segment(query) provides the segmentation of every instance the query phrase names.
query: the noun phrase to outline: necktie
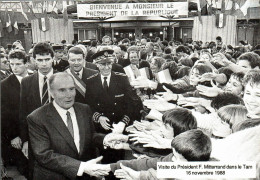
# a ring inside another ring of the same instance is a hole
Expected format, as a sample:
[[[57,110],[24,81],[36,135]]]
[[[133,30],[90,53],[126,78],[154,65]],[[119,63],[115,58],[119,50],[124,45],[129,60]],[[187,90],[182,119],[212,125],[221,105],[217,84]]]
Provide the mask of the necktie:
[[[105,91],[108,91],[108,88],[107,77],[104,77],[103,87]]]
[[[70,113],[68,110],[66,114],[67,116],[67,127],[72,137],[74,138],[74,133],[72,121],[70,114]]]
[[[76,74],[79,78],[80,76],[79,72],[76,72]]]
[[[48,77],[44,76],[44,82],[42,92],[42,106],[48,103],[49,103],[48,87],[47,82],[47,78]]]

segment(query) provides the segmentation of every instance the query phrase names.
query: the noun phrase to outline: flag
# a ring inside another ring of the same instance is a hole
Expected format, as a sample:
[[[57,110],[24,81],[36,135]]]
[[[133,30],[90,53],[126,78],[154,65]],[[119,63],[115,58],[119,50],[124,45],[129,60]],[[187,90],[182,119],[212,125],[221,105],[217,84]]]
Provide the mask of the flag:
[[[0,37],[3,37],[3,24],[1,18],[0,21]]]
[[[15,35],[18,34],[19,29],[18,26],[17,20],[16,20],[13,26],[14,28],[14,33]]]
[[[33,3],[32,2],[28,2],[31,4],[25,3],[29,9],[29,12],[32,18],[35,19],[33,18],[38,18],[36,15],[33,10]]]
[[[67,3],[65,0],[63,3],[63,16],[64,22],[64,26],[67,26],[68,24],[68,18],[67,7]]]
[[[24,11],[23,4],[24,3],[27,3],[25,2],[21,3],[23,2],[20,2],[21,12],[24,17],[26,20],[27,21],[28,21],[28,17]]]
[[[12,30],[12,25],[10,16],[8,13],[8,21],[6,23],[6,27],[8,32],[10,33]]]
[[[219,13],[221,14],[217,14],[216,17],[216,26],[219,28],[223,28],[225,26],[226,22],[226,15],[223,13]]]
[[[55,17],[53,18],[58,18],[58,14],[57,1],[54,1],[52,7],[51,14]]]
[[[198,15],[200,23],[202,24],[201,11],[201,7],[200,0],[197,0],[197,1]]]
[[[260,7],[260,1],[258,0],[247,0],[244,4],[240,9],[242,12],[244,16],[246,16],[248,12],[247,13],[248,9],[249,8],[256,7]]]
[[[3,20],[3,27],[6,27],[6,23],[8,22],[8,11],[6,7]]]
[[[43,18],[38,18],[39,28],[41,30],[44,32],[48,31],[50,27],[50,25],[49,18],[47,17],[41,17]]]

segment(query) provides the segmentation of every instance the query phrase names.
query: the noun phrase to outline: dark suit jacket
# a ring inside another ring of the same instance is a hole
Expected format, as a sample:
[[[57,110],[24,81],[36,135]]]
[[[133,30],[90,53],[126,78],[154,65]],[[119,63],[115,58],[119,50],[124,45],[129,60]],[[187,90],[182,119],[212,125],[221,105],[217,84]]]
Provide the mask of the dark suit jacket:
[[[125,72],[122,66],[119,64],[114,63],[112,66],[112,71],[121,73],[125,74]],[[99,70],[97,66],[97,65],[94,64],[89,62],[86,62],[85,67],[88,68],[96,70]]]
[[[122,57],[118,59],[118,64],[122,66],[123,68],[131,64],[130,60],[128,59],[123,59]]]
[[[61,59],[58,64],[55,64],[55,66],[53,62],[53,69],[57,71],[62,72],[68,68],[69,66],[69,65],[68,61]]]
[[[0,79],[1,81],[8,77],[10,75],[8,74],[4,74],[1,70],[0,72]]]
[[[76,179],[81,160],[82,161],[87,161],[95,157],[95,152],[94,147],[97,146],[101,148],[103,145],[103,141],[104,135],[95,133],[93,124],[91,119],[92,114],[89,106],[79,103],[75,103],[73,107],[74,107],[79,129],[80,143],[80,152],[78,152],[72,136],[52,103],[46,105],[39,108],[30,114],[27,119],[28,123],[30,140],[35,159],[34,176],[33,180],[59,180]],[[84,179],[93,179],[87,175]]]
[[[19,113],[20,93],[20,84],[17,78],[14,74],[12,74],[1,82],[1,115],[2,135],[10,141],[18,136],[19,136]]]
[[[123,120],[124,116],[128,116],[131,120],[131,118],[135,109],[137,108],[135,103],[140,102],[139,99],[140,99],[130,85],[129,81],[127,76],[121,73],[112,72],[111,75],[108,92],[104,90],[101,79],[101,75],[99,74],[94,75],[87,80],[87,85],[88,89],[86,92],[86,101],[91,107],[94,114],[97,113],[100,115],[103,115],[110,119],[110,124],[117,123],[120,121],[126,122]],[[108,133],[98,124],[96,124],[98,132]]]
[[[41,106],[41,102],[39,86],[38,72],[35,73],[22,79],[21,85],[20,98],[19,120],[20,122],[20,136],[22,140],[22,142],[24,142],[28,141],[28,128],[26,118],[30,113]]]
[[[99,72],[96,70],[95,70],[88,68],[83,68],[82,79],[82,80],[86,85],[87,78],[88,78],[93,75]],[[80,94],[78,90],[76,90],[76,93],[75,102],[84,103],[85,103],[85,97]],[[86,87],[86,90],[88,90],[88,87]]]

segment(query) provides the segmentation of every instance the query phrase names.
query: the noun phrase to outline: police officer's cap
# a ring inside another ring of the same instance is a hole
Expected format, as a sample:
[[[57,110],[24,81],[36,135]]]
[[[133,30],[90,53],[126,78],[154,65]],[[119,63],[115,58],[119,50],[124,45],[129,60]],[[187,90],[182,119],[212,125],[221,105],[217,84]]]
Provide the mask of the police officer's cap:
[[[107,50],[103,50],[96,53],[92,56],[92,58],[96,63],[100,63],[113,62],[114,58],[114,54],[113,56],[114,51],[110,49],[105,49]]]

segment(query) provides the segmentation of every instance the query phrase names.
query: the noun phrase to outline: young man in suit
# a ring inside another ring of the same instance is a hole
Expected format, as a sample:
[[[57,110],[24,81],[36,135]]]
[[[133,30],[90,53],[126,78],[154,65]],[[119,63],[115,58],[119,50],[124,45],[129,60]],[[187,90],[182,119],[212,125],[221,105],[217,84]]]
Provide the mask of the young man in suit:
[[[75,100],[76,102],[85,103],[85,93],[87,88],[86,85],[87,78],[99,72],[96,70],[91,69],[87,68],[84,67],[85,63],[85,60],[84,53],[80,47],[72,47],[68,52],[68,61],[70,66],[69,69],[66,70],[67,73],[71,74],[74,79],[76,87],[76,95]]]
[[[22,147],[22,143],[19,132],[19,114],[20,92],[20,85],[22,78],[28,76],[27,68],[26,67],[27,59],[26,55],[23,51],[19,50],[12,50],[9,55],[10,66],[12,70],[13,74],[12,74],[4,80],[2,81],[1,86],[1,118],[2,134],[1,132],[2,138],[2,155],[5,164],[10,164],[14,163],[17,167],[18,171],[23,175],[28,176],[28,161],[21,151]]]
[[[35,45],[33,52],[33,56],[35,60],[36,64],[38,68],[38,71],[32,75],[24,78],[21,83],[20,100],[19,120],[20,122],[20,137],[22,141],[23,145],[22,152],[28,157],[29,155],[29,180],[32,176],[33,166],[33,157],[30,150],[28,155],[28,128],[26,118],[28,115],[36,109],[50,102],[51,98],[50,94],[48,90],[48,80],[54,72],[52,66],[54,54],[52,47],[47,43],[39,43]]]
[[[136,107],[136,103],[139,99],[135,92],[130,85],[130,84],[126,75],[121,73],[117,73],[112,71],[112,63],[114,60],[113,50],[104,50],[95,54],[93,58],[96,63],[98,67],[100,72],[88,78],[86,85],[89,88],[86,92],[86,103],[89,104],[93,112],[93,118],[97,131],[97,132],[101,132],[106,134],[112,131],[121,134],[123,133],[126,126],[131,123],[131,118]],[[123,153],[118,151],[110,150],[106,150],[100,153],[104,155],[103,163],[107,163],[114,162],[123,157]]]
[[[100,169],[101,165],[95,164],[103,158],[101,157],[94,159],[95,155],[95,146],[103,149],[103,144],[107,142],[106,137],[102,134],[95,133],[92,120],[92,114],[88,105],[78,103],[74,103],[76,93],[74,81],[73,77],[70,74],[63,72],[51,75],[49,82],[50,88],[50,92],[54,100],[53,102],[45,105],[31,113],[27,118],[29,130],[29,135],[34,155],[36,160],[35,162],[33,179],[38,180],[42,179],[47,180],[53,180],[82,179],[92,179],[94,178],[89,176],[101,176],[109,174],[107,169]]]
[[[1,80],[3,80],[9,76],[10,74],[8,70],[9,70],[9,61],[8,61],[6,56],[3,52],[2,54],[1,52],[0,57],[1,64],[0,69],[0,76]]]

